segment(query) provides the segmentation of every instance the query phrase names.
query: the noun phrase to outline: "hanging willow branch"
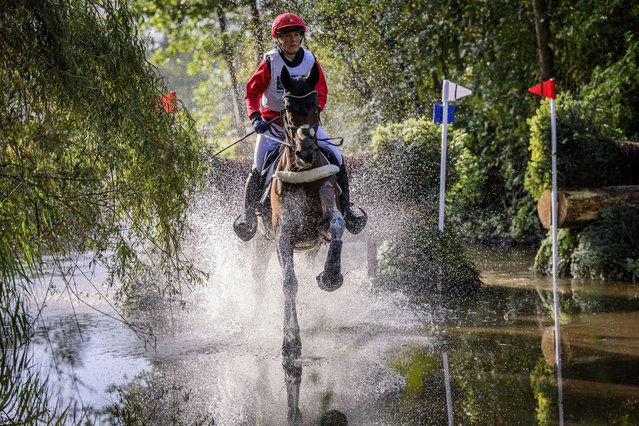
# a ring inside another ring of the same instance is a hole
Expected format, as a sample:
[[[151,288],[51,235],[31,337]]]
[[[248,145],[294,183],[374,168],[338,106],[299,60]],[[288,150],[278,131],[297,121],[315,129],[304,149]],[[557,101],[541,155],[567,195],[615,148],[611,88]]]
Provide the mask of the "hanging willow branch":
[[[139,36],[125,0],[15,0],[0,3],[0,190],[0,362],[3,367],[0,373],[0,422],[48,422],[65,411],[41,411],[42,405],[34,400],[28,405],[29,395],[37,398],[45,382],[20,373],[28,363],[20,354],[29,339],[33,319],[24,308],[43,266],[43,255],[52,257],[51,265],[61,265],[59,259],[77,257],[78,253],[90,252],[92,266],[100,264],[107,268],[111,282],[126,286],[151,264],[169,289],[163,292],[175,296],[184,285],[196,283],[203,275],[182,255],[181,242],[187,232],[186,213],[190,198],[201,184],[200,140],[190,115],[180,107],[176,114],[168,114],[160,107],[159,100],[167,90],[157,70],[147,62],[144,42]],[[65,285],[72,285],[72,273]],[[19,401],[28,401],[17,410]]]

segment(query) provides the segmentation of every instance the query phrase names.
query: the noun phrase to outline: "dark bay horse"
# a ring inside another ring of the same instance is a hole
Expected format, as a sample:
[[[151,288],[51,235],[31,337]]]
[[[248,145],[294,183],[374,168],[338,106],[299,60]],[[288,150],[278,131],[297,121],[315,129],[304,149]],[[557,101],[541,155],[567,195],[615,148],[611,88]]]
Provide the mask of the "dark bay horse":
[[[284,152],[278,163],[270,194],[273,232],[279,261],[283,272],[284,308],[284,335],[282,352],[285,357],[299,357],[301,353],[301,341],[296,309],[296,300],[298,281],[295,273],[293,253],[297,251],[317,249],[323,243],[329,244],[324,270],[317,277],[319,288],[328,291],[333,291],[342,286],[341,261],[342,236],[345,229],[345,222],[338,201],[339,189],[335,176],[339,168],[329,163],[319,150],[317,142],[317,129],[320,123],[317,93],[314,89],[319,79],[319,70],[315,64],[308,77],[291,78],[285,66],[281,74],[281,81],[285,90],[282,123],[285,131]]]

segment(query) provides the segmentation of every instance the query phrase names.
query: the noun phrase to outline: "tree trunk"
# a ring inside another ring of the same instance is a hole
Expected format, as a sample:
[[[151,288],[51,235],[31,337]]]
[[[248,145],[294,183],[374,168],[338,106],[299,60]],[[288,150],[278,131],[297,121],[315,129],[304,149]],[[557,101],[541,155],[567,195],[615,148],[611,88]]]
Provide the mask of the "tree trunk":
[[[223,54],[229,70],[233,92],[233,104],[234,116],[233,125],[236,131],[237,135],[242,135],[246,132],[242,124],[243,108],[244,103],[242,102],[243,97],[240,93],[236,70],[233,61],[233,48],[230,44],[228,38],[226,17],[224,12],[221,7],[217,7],[217,12],[223,43]]]
[[[621,162],[621,172],[622,172],[620,185],[639,185],[639,142],[633,142],[627,141],[620,144]]]
[[[592,221],[599,219],[600,215],[599,211],[602,206],[620,204],[639,205],[639,186],[612,186],[593,189],[558,190],[557,199],[558,199],[557,224],[558,228],[579,228]],[[551,207],[551,190],[546,190],[538,200],[537,209],[538,215],[543,226],[548,230],[552,226]]]
[[[550,31],[550,20],[548,10],[548,6],[545,0],[532,0],[534,15],[538,60],[540,75],[542,82],[554,77],[554,57],[552,49],[550,47],[551,38]]]
[[[266,44],[261,27],[262,24],[259,10],[257,6],[257,2],[254,0],[249,0],[248,5],[250,9],[251,21],[251,31],[255,39],[257,46],[256,45],[257,59],[257,65],[261,62]]]
[[[362,77],[362,73],[360,73],[356,70],[355,66],[351,60],[346,54],[341,44],[337,49],[344,62],[349,70],[351,74],[350,79],[351,83],[362,97],[368,102],[373,98],[372,90],[365,79]]]
[[[367,72],[362,72],[361,68],[358,69],[358,61],[354,59],[350,53],[354,51],[352,44],[348,38],[343,38],[341,39],[337,39],[337,50],[348,69],[350,73],[348,80],[362,97],[368,102],[373,99],[373,91],[366,79]],[[334,21],[328,20],[327,25],[329,33],[337,34],[339,31]]]

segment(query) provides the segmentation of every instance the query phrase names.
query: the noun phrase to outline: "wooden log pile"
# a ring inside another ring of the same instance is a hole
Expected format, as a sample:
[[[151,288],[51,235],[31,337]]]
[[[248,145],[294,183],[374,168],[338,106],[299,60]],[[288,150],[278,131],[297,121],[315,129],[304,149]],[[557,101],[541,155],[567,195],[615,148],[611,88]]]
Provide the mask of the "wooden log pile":
[[[611,186],[596,188],[559,188],[557,196],[558,200],[558,215],[557,224],[559,228],[569,228],[576,229],[581,228],[590,222],[599,219],[602,206],[622,204],[635,205],[639,206],[639,142],[624,142],[619,145],[621,156],[621,179],[618,186]],[[551,210],[551,190],[546,190],[537,202],[537,210],[539,218],[544,228],[550,229],[552,225]]]
[[[639,205],[639,184],[630,186],[616,186],[591,189],[559,189],[557,195],[558,201],[557,224],[558,228],[581,228],[589,222],[599,219],[599,211],[602,206],[620,204]],[[537,206],[538,216],[544,228],[548,229],[552,226],[551,205],[551,190],[546,190],[538,201]]]

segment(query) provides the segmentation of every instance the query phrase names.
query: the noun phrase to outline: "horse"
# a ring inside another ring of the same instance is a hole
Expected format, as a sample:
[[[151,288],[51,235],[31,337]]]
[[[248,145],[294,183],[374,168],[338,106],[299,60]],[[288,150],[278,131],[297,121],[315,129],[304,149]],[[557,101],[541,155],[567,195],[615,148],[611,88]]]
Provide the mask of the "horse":
[[[270,191],[271,223],[278,258],[283,274],[284,308],[284,333],[282,352],[285,358],[298,358],[301,354],[301,341],[296,309],[296,299],[298,288],[298,280],[295,273],[293,253],[297,251],[316,250],[320,245],[328,243],[328,252],[323,271],[316,278],[320,288],[326,291],[335,291],[342,286],[341,261],[342,239],[345,229],[345,221],[340,209],[338,197],[339,191],[335,175],[340,169],[328,161],[318,148],[317,129],[320,123],[320,110],[315,86],[319,79],[319,69],[315,64],[308,76],[291,77],[285,66],[281,73],[281,82],[285,91],[283,96],[282,125],[284,130],[283,153],[277,165]]]

